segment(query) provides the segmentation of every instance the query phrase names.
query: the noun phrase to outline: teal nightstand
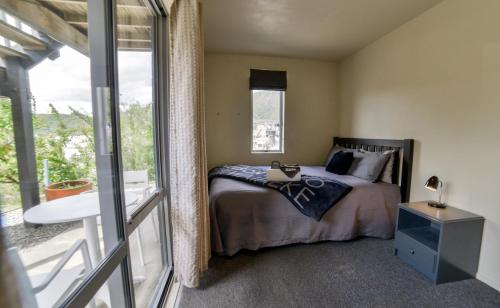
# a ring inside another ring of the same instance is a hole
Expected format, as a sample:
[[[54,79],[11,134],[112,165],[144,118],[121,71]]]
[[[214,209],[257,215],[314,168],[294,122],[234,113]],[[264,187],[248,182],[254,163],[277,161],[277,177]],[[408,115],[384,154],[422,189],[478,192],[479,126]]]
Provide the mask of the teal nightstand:
[[[475,214],[449,206],[444,209],[429,207],[426,202],[415,202],[399,204],[395,235],[394,254],[432,280],[434,284],[460,280],[475,277],[478,265],[484,221],[484,218]]]

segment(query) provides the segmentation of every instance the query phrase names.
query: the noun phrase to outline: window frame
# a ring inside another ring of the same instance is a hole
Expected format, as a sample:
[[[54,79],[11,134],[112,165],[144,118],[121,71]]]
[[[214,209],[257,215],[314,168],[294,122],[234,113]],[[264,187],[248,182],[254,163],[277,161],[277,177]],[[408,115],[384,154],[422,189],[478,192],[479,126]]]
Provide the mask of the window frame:
[[[129,236],[155,208],[164,219],[158,219],[159,223],[163,268],[154,290],[150,297],[149,307],[158,307],[164,305],[168,288],[173,279],[173,265],[171,237],[168,150],[168,115],[169,111],[168,102],[168,50],[169,46],[168,29],[168,13],[159,0],[142,0],[154,16],[154,25],[152,25],[153,72],[153,109],[156,180],[157,188],[151,196],[142,201],[128,220],[125,204],[121,145],[118,72],[117,15],[117,0],[86,0],[87,7],[88,41],[92,98],[93,124],[95,142],[96,167],[103,166],[99,178],[99,199],[101,206],[101,218],[102,232],[105,246],[102,258],[74,289],[59,303],[61,307],[85,307],[104,284],[109,283],[115,287],[109,294],[111,304],[120,307],[136,307],[133,280]],[[16,7],[9,4],[13,11],[15,16]],[[95,138],[98,133],[100,138]]]
[[[285,154],[284,144],[285,136],[285,96],[286,90],[280,90],[258,89],[250,89],[250,97],[251,102],[250,106],[250,150],[251,154]],[[254,112],[253,114],[254,106],[254,91],[267,91],[280,92],[280,139],[279,146],[280,146],[278,150],[254,150],[253,143],[253,134]]]
[[[96,21],[103,23],[101,27],[107,29],[105,38],[107,48],[101,47],[102,52],[99,56],[109,66],[106,83],[110,93],[111,116],[113,120],[114,166],[112,171],[116,186],[114,190],[115,201],[113,207],[116,212],[116,228],[119,235],[119,242],[114,249],[105,256],[98,267],[93,270],[84,280],[62,303],[62,307],[83,307],[94,297],[101,286],[107,283],[109,279],[121,280],[123,292],[116,292],[118,297],[122,298],[126,307],[136,307],[133,280],[133,275],[131,266],[129,237],[132,233],[155,208],[159,208],[159,214],[165,218],[159,220],[159,228],[162,258],[164,266],[150,299],[148,307],[159,307],[165,302],[169,284],[173,278],[173,267],[171,230],[169,205],[170,201],[168,173],[168,108],[166,102],[168,102],[168,14],[152,0],[142,0],[154,16],[154,24],[152,28],[153,70],[153,130],[155,163],[157,188],[152,194],[142,201],[128,219],[124,202],[123,168],[122,168],[119,100],[118,63],[116,32],[116,2],[112,0],[106,0],[99,4],[104,8],[102,18]],[[115,269],[119,272],[119,277],[115,273]]]

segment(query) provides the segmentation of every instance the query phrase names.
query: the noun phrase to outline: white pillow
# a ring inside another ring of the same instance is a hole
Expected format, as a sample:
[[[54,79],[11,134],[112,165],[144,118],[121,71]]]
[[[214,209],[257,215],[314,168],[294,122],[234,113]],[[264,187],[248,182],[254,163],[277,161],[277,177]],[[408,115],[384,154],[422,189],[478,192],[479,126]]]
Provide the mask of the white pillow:
[[[393,170],[395,159],[395,150],[389,150],[382,153],[387,154],[391,155],[390,156],[382,171],[380,175],[380,181],[383,182],[393,184],[392,177]]]

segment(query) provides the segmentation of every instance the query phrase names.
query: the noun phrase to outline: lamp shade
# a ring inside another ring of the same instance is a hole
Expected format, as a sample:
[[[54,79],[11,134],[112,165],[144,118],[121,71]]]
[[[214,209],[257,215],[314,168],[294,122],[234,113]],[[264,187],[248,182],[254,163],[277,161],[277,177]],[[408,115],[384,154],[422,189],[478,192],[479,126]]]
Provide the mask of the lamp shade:
[[[439,183],[440,182],[438,177],[436,176],[431,176],[426,182],[424,186],[428,189],[434,191],[435,191],[438,189]]]

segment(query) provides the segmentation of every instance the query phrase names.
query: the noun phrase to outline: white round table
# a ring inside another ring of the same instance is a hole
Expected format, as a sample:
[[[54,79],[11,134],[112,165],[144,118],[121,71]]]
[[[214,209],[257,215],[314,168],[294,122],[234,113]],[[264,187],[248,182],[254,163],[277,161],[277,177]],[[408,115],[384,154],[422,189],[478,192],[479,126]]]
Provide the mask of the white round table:
[[[37,224],[50,224],[70,222],[82,220],[86,238],[89,248],[89,252],[94,268],[102,259],[99,242],[97,223],[97,218],[100,214],[100,208],[98,192],[90,192],[45,202],[31,208],[24,213],[24,220],[30,223]],[[138,194],[131,192],[125,192],[125,199],[127,207],[134,204],[138,199]]]

